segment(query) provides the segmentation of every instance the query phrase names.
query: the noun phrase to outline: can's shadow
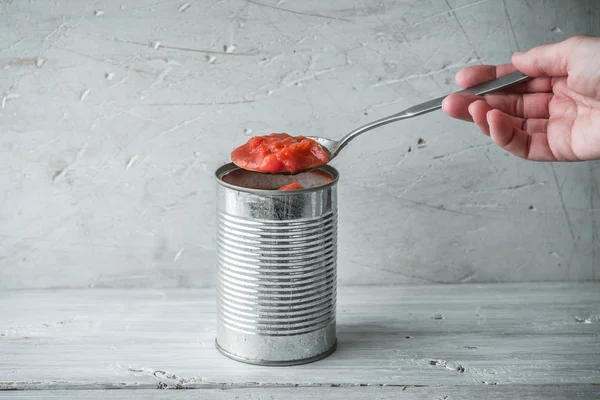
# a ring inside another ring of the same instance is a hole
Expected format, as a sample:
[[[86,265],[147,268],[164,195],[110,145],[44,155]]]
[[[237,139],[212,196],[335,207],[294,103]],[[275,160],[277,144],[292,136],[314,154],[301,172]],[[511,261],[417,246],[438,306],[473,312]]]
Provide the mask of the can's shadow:
[[[424,336],[424,332],[417,332],[398,328],[397,326],[390,326],[375,324],[363,323],[365,324],[337,324],[337,349],[333,356],[360,358],[359,353],[369,352],[373,355],[373,352],[389,350],[392,348],[398,349],[405,348],[410,348],[413,344],[414,339]]]

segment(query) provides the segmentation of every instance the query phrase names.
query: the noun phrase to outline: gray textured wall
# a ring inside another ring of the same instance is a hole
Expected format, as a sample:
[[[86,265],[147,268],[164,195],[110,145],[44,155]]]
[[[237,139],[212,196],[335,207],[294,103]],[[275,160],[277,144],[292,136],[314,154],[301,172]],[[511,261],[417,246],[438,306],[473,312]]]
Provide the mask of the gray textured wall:
[[[0,287],[211,286],[214,273],[214,168],[227,161],[232,148],[252,135],[284,130],[294,134],[320,134],[337,138],[360,124],[456,89],[452,77],[464,65],[507,62],[512,52],[580,33],[600,33],[600,1],[481,0],[332,1],[218,0],[191,2],[187,8],[183,1],[106,1],[94,3],[71,0],[0,2]],[[600,223],[600,163],[538,164],[518,160],[495,147],[470,124],[454,121],[439,112],[382,128],[356,140],[334,164],[344,175],[340,184],[340,283],[457,282],[600,279],[599,227]],[[426,139],[426,146],[417,147],[418,138]],[[227,54],[207,54],[200,50],[223,52]]]

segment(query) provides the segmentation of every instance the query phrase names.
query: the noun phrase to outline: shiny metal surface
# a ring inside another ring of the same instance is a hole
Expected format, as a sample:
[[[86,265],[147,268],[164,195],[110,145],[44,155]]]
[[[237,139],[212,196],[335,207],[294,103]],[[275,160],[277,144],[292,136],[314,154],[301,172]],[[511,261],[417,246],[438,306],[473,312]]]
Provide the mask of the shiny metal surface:
[[[319,137],[310,137],[322,146],[328,154],[330,160],[336,157],[339,153],[351,140],[368,131],[387,124],[401,120],[414,117],[440,109],[443,101],[448,96],[443,96],[414,106],[395,114],[372,122],[356,129],[346,135],[338,141]],[[488,81],[454,93],[463,93],[477,95],[483,95],[529,80],[530,77],[518,71],[517,71],[496,79]]]
[[[262,365],[289,365],[315,361],[333,352],[336,344],[335,316],[336,310],[337,212],[336,186],[338,174],[331,166],[321,169],[332,176],[332,182],[323,186],[295,191],[260,190],[243,188],[223,181],[223,177],[239,167],[229,164],[217,170],[217,328],[216,343],[219,350],[235,360]]]

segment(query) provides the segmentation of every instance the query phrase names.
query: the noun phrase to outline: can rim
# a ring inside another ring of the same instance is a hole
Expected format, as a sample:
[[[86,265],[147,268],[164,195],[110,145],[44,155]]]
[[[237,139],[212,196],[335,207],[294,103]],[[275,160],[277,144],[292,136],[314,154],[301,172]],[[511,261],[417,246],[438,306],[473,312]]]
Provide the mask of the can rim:
[[[334,186],[339,181],[339,172],[333,167],[328,164],[315,169],[331,174],[334,178],[330,182],[324,185],[308,188],[298,190],[282,191],[275,189],[256,189],[233,185],[223,181],[222,177],[236,170],[243,169],[233,163],[228,163],[218,168],[215,172],[215,177],[220,185],[230,189],[249,193],[260,194],[275,194],[283,196],[288,196],[297,194],[314,192]]]

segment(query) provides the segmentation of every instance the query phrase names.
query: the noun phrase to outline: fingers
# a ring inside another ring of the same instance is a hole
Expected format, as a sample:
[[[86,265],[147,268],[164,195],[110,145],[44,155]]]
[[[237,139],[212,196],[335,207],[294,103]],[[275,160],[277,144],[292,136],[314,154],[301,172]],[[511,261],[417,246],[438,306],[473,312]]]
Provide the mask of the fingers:
[[[521,129],[529,133],[547,133],[547,127],[549,120],[547,119],[536,119],[530,118],[532,119],[523,120],[523,125],[521,125]]]
[[[549,110],[549,103],[553,96],[553,93],[529,93],[525,94],[508,94],[504,95],[498,94],[485,95],[485,99],[492,108],[497,109],[509,114],[522,118],[548,118],[550,113]]]
[[[516,71],[516,68],[511,64],[503,64],[496,66],[490,65],[468,66],[460,70],[456,75],[456,81],[459,86],[464,89],[486,81],[492,80],[510,73]]]
[[[557,161],[549,146],[547,134],[539,132],[528,133],[514,125],[514,120],[508,115],[499,110],[492,110],[487,113],[487,122],[489,126],[489,130],[492,141],[500,147],[513,154],[524,159],[535,161]]]
[[[442,110],[448,115],[454,118],[469,122],[473,122],[472,116],[469,113],[468,108],[470,104],[478,100],[484,99],[483,97],[474,95],[466,94],[451,94],[445,98],[442,102]]]
[[[468,111],[473,121],[480,130],[483,133],[488,136],[490,135],[489,128],[487,121],[487,113],[493,109],[489,104],[482,100],[478,100],[468,105]]]
[[[469,111],[469,106],[474,102],[478,100],[485,100],[491,107],[520,118],[549,118],[549,103],[553,96],[553,93],[532,93],[518,94],[493,94],[482,96],[478,96],[467,94],[453,94],[446,97],[442,103],[442,108],[445,113],[452,117],[473,123],[473,118]]]
[[[461,88],[465,89],[486,81],[493,80],[517,70],[512,64],[504,64],[496,66],[491,65],[469,66],[464,68],[459,71],[456,76],[456,82]],[[544,77],[542,78],[536,78],[510,87],[503,90],[503,92],[512,93],[527,93],[548,92],[552,92],[552,82],[551,78]]]
[[[553,83],[552,78],[534,78],[527,81],[510,87],[503,90],[503,92],[514,93],[552,93]]]
[[[481,132],[491,137],[492,141],[509,152],[524,159],[539,161],[553,161],[557,160],[550,149],[546,133],[548,122],[547,118],[523,118],[508,114],[494,107],[480,96],[464,95],[453,95],[447,97],[443,103],[444,111],[455,118],[473,122],[477,125]]]
[[[487,102],[481,100],[477,100],[469,105],[468,111],[471,116],[473,121],[482,132],[488,136],[490,135],[489,126],[487,119],[487,113],[493,109]],[[543,118],[537,119],[533,118],[527,119],[521,118],[506,114],[512,125],[527,132],[534,133],[539,132],[546,133],[547,129],[548,119]]]
[[[515,67],[527,75],[534,77],[560,77],[568,75],[569,59],[571,54],[582,42],[586,40],[586,36],[576,36],[560,42],[538,46],[526,52],[513,54],[512,62]]]

